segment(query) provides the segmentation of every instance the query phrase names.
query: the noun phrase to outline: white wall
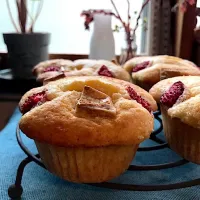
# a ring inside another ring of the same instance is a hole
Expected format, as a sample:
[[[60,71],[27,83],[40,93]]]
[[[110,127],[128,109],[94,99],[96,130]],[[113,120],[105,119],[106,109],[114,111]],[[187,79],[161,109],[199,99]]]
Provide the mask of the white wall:
[[[89,46],[90,36],[93,31],[85,31],[83,25],[84,19],[80,17],[81,11],[85,9],[112,9],[112,4],[111,6],[110,0],[71,0],[44,0],[44,6],[41,14],[37,22],[35,27],[35,31],[46,32],[52,33],[52,38],[50,48],[50,53],[80,53],[87,54],[89,51]],[[13,32],[14,30],[9,17],[6,5],[6,0],[0,0],[0,33]],[[120,13],[127,19],[126,13],[127,9],[126,0],[115,0],[119,8]],[[116,53],[119,54],[122,43],[123,33],[114,33],[116,44]],[[132,7],[131,11],[138,10],[140,9],[142,0],[130,0]],[[2,37],[0,37],[0,51],[6,51],[6,47],[4,44]],[[16,14],[15,0],[10,0],[11,7],[14,14]],[[140,42],[141,28],[137,31],[137,43],[138,47],[140,46]],[[113,26],[116,22],[116,20],[113,20]],[[138,48],[139,53],[140,52],[140,48]]]

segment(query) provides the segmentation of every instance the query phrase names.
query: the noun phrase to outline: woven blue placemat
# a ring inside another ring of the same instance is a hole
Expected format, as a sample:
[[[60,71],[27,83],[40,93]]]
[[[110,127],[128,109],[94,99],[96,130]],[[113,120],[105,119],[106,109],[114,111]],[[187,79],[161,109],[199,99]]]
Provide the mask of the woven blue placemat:
[[[167,191],[150,192],[130,191],[123,191],[99,188],[92,186],[81,184],[74,184],[60,179],[34,163],[30,163],[25,169],[23,177],[22,184],[24,191],[22,196],[22,200],[94,200],[124,200],[153,200],[162,199],[166,200],[170,199],[175,200],[200,200],[200,186],[183,189]],[[8,199],[7,190],[10,185],[14,183],[17,168],[21,161],[26,157],[24,153],[20,148],[17,143],[15,135],[15,131],[19,118],[20,120],[21,115],[17,109],[16,109],[8,124],[0,133],[0,200],[4,200]],[[172,183],[189,180],[200,177],[200,166],[191,163],[178,167],[169,169],[153,171],[135,171],[133,172],[129,171],[112,181],[120,183],[151,184],[163,184]],[[149,152],[138,152],[134,161],[135,164],[151,164],[162,163],[179,159],[181,158],[170,150],[165,149]],[[26,145],[33,153],[37,153],[34,142],[23,135],[23,140]],[[149,139],[142,144],[144,146],[153,144]]]

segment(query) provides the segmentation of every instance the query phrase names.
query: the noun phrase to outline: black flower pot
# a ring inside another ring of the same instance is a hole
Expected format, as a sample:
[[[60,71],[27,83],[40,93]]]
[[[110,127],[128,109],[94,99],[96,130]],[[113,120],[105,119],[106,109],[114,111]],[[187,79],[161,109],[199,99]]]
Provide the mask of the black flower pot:
[[[5,33],[7,34],[3,34],[4,41],[7,46],[8,54],[8,64],[12,71],[12,73],[15,78],[19,78],[28,79],[33,77],[32,73],[32,69],[34,66],[40,62],[48,59],[48,46],[50,42],[50,34],[48,33],[30,33],[25,34],[11,33]]]

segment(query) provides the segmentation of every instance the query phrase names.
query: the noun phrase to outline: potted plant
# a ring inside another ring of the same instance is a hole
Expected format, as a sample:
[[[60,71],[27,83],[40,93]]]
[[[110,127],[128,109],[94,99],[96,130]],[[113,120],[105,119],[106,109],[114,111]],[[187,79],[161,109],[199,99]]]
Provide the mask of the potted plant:
[[[4,33],[3,35],[4,41],[7,46],[8,54],[8,64],[12,71],[13,76],[16,78],[23,78],[27,79],[32,77],[32,69],[36,64],[40,62],[48,59],[48,47],[50,40],[50,33],[37,33],[33,32],[34,30],[34,26],[41,12],[43,5],[43,0],[37,0],[37,8],[35,14],[28,11],[28,4],[27,0],[14,0],[17,8],[18,18],[18,23],[15,22],[13,16],[10,5],[9,4],[9,0],[6,0],[9,14],[12,23],[16,31],[15,33]],[[32,7],[36,2],[36,0],[32,0]],[[30,20],[30,26],[27,25]]]

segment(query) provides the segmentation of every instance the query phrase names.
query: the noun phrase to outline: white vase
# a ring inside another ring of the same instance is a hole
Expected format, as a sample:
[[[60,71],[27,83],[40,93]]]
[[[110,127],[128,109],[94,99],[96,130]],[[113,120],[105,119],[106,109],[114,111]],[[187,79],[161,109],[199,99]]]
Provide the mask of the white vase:
[[[102,13],[99,13],[94,15],[94,26],[93,33],[91,37],[90,46],[90,51],[89,58],[92,59],[99,59],[112,60],[114,57],[115,59],[115,45],[114,38],[111,26],[111,18],[113,18],[109,15],[106,15]]]

